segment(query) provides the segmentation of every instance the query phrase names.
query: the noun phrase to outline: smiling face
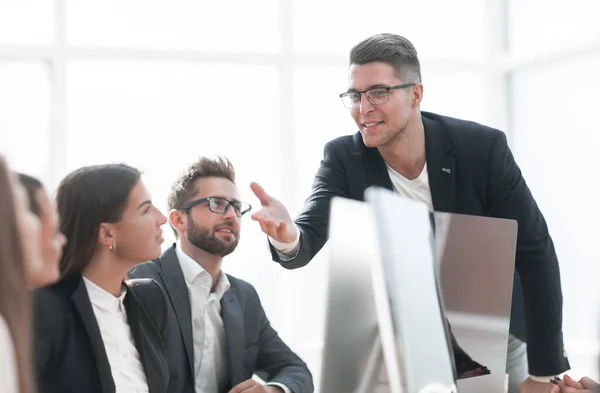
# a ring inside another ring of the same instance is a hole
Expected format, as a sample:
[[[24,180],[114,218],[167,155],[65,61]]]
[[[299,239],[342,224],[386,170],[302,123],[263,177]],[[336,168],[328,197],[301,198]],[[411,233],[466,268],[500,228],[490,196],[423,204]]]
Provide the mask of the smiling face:
[[[190,243],[212,255],[224,257],[235,250],[239,242],[241,226],[241,219],[236,214],[234,209],[231,205],[224,214],[212,212],[208,201],[196,205],[185,212],[181,212],[182,219],[185,223],[185,232],[178,235],[185,237]],[[195,180],[194,189],[198,190],[190,200],[196,200],[209,197],[219,197],[231,201],[239,201],[240,196],[234,183],[228,179],[221,177],[206,177]]]
[[[364,93],[361,97],[361,102],[359,106],[350,110],[351,114],[361,133],[365,145],[369,147],[382,147],[397,139],[406,131],[415,115],[419,115],[419,107],[422,97],[423,88],[419,82],[417,85],[403,89],[390,90],[388,102],[382,104],[374,105],[368,101]],[[362,65],[352,64],[349,69],[349,86],[348,91],[361,91],[378,87],[390,87],[418,81],[414,80],[403,80],[398,77],[393,67],[389,64],[381,62],[373,62]]]

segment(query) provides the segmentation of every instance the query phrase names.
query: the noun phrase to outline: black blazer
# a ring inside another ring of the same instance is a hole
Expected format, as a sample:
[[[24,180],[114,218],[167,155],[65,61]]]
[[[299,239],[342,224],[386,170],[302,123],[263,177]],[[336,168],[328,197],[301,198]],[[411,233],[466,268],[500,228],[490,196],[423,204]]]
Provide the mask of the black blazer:
[[[519,221],[510,333],[528,342],[529,372],[534,375],[555,375],[570,368],[563,349],[562,327],[562,298],[559,268],[554,246],[545,221],[509,149],[505,135],[500,131],[474,123],[422,111],[425,136],[427,168],[434,211],[513,219]],[[270,245],[273,259],[284,267],[291,269],[305,266],[326,243],[331,199],[334,195],[363,201],[365,189],[372,185],[394,190],[385,163],[378,150],[364,146],[361,135],[359,132],[351,136],[343,136],[329,142],[324,148],[324,158],[316,175],[311,194],[304,205],[304,209],[295,221],[301,232],[300,249],[297,258],[283,262],[274,248]]]
[[[102,338],[83,279],[78,275],[50,286],[34,290],[35,373],[39,393],[115,393],[115,387]],[[144,283],[128,284],[128,291],[124,300],[129,325],[146,374],[150,393],[163,393],[167,392],[168,374],[168,366],[163,341],[166,321],[161,314],[166,317],[165,309],[160,309],[167,306],[163,291],[156,282],[149,280]],[[146,310],[148,304],[154,304],[157,308],[151,312]]]
[[[253,373],[266,372],[265,379],[269,382],[279,382],[290,388],[293,393],[312,393],[314,389],[312,376],[305,363],[284,343],[269,323],[254,287],[248,283],[227,274],[231,286],[221,300],[222,309],[221,314],[223,320],[227,345],[230,379],[225,393],[238,384],[252,377]],[[175,245],[170,248],[158,259],[136,266],[130,273],[131,278],[151,278],[159,282],[165,290],[169,299],[169,325],[167,331],[166,343],[170,373],[168,393],[194,393],[194,358],[190,301],[186,284],[175,250]]]

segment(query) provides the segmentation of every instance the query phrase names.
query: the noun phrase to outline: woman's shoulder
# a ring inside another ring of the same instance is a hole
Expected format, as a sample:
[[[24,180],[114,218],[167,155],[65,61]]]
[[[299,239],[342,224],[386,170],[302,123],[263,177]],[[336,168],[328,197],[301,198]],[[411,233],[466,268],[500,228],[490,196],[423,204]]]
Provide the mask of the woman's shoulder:
[[[33,312],[36,317],[47,314],[48,319],[55,319],[62,320],[61,315],[57,315],[57,313],[62,313],[67,309],[66,305],[71,302],[71,297],[76,290],[80,280],[68,279],[64,279],[54,284],[47,286],[34,289],[32,295],[33,299]]]
[[[126,284],[137,300],[156,326],[162,337],[164,337],[167,321],[168,314],[167,307],[167,301],[166,294],[159,283],[152,279],[146,278],[139,279],[131,279],[126,281]]]

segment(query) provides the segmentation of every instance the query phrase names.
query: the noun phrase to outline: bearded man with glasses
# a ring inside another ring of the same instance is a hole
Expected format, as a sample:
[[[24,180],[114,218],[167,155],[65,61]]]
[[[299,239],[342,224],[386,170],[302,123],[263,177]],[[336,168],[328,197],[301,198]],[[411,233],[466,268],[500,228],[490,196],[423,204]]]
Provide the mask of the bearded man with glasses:
[[[169,209],[169,222],[177,237],[177,242],[157,259],[137,266],[129,273],[132,278],[152,278],[162,285],[169,299],[169,321],[165,342],[169,366],[169,378],[168,393],[313,393],[312,376],[305,363],[283,342],[268,320],[257,293],[251,284],[225,273],[221,269],[222,259],[236,249],[240,236],[242,219],[251,209],[250,205],[239,200],[239,195],[235,182],[235,170],[230,161],[221,157],[214,159],[203,157],[189,167],[173,184],[168,199]],[[264,385],[252,379],[253,373],[262,373],[268,382]]]

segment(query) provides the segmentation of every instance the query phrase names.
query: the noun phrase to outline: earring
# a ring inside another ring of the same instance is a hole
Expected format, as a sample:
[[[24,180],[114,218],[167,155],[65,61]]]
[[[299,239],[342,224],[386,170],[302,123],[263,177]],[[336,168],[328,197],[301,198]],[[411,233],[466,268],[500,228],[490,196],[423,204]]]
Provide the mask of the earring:
[[[110,251],[114,251],[116,249],[116,245],[113,241],[113,244],[110,245],[109,248]]]

